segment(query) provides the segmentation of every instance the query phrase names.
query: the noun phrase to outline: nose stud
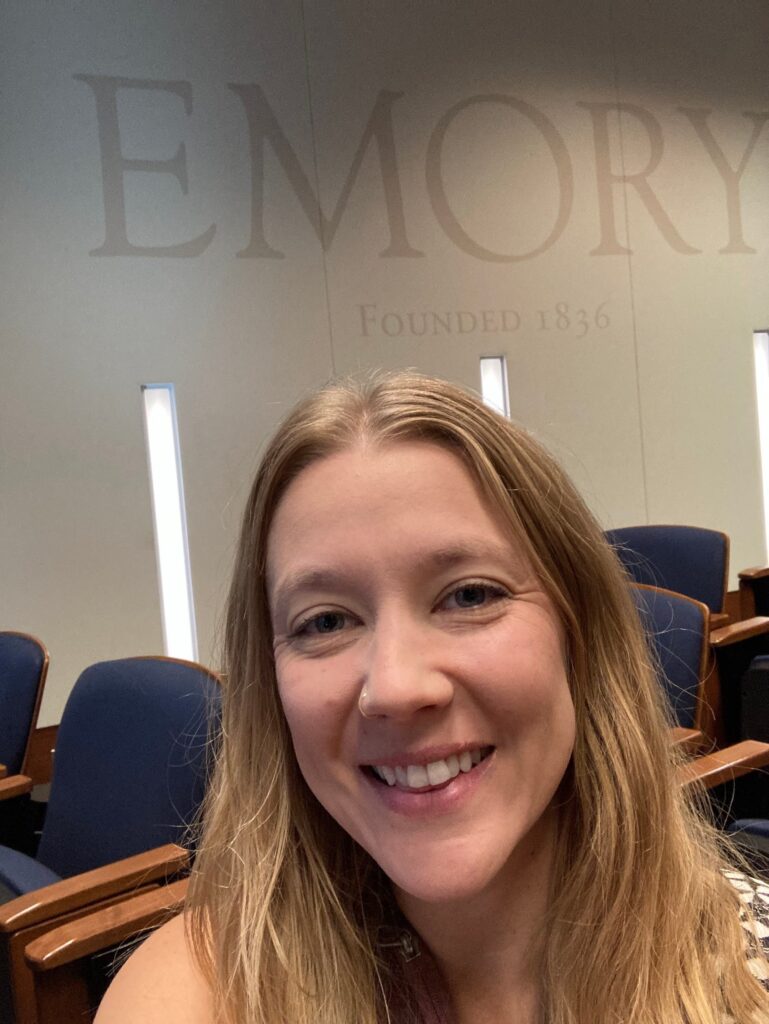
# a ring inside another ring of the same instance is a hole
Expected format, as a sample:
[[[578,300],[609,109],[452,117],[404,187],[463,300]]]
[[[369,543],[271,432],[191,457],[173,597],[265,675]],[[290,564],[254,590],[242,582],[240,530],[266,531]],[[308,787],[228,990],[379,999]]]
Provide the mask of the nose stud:
[[[358,703],[358,708],[362,717],[366,719],[371,719],[376,716],[367,713],[365,709],[365,705],[367,701],[367,691],[365,686],[361,691]]]

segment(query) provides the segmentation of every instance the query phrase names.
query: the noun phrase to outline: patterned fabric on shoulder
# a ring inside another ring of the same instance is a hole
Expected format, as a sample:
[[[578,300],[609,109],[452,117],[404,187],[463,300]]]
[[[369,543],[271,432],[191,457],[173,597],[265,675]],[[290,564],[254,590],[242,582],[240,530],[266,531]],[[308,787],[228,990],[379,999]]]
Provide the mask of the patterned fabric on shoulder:
[[[761,957],[755,955],[757,939],[769,959],[769,883],[735,871],[726,871],[726,876],[738,892],[743,905],[740,912],[741,921],[748,937],[747,944],[749,955],[749,966],[754,975],[761,981],[765,988],[769,989],[769,966]],[[750,922],[745,907],[749,908],[755,923]]]

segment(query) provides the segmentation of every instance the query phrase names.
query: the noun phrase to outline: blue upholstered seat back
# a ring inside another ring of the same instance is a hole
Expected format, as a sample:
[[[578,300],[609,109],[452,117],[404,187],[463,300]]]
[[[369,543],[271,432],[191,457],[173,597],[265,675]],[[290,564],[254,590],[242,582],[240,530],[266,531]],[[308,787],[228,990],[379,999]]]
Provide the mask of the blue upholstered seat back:
[[[0,763],[5,764],[9,774],[18,774],[21,770],[28,739],[37,702],[38,691],[47,665],[47,651],[35,638],[20,633],[0,632]]]
[[[219,685],[202,667],[161,659],[133,658],[95,664],[81,674],[67,703],[57,737],[51,794],[44,828],[37,859],[64,878],[165,843],[185,841],[185,827],[193,821],[203,795],[210,758],[209,725],[218,708]]]
[[[695,728],[701,679],[707,647],[707,609],[697,602],[681,595],[658,589],[633,585],[631,589],[643,625],[651,641],[661,674],[660,680],[678,725],[687,728]]]
[[[623,528],[607,531],[605,535],[633,580],[638,583],[664,588],[693,598],[707,605],[711,612],[722,612],[728,568],[728,539],[725,534],[713,530],[679,525],[651,525]]]

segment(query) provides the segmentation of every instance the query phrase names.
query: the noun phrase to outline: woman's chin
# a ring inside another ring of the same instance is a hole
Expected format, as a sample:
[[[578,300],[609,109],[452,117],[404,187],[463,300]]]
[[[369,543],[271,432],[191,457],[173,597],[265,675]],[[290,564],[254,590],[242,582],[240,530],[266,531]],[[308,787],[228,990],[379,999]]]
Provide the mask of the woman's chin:
[[[466,870],[462,871],[444,870],[433,867],[423,872],[398,873],[396,877],[390,876],[398,902],[404,910],[407,904],[412,901],[428,904],[445,904],[462,903],[480,895],[485,891],[492,881],[493,872]]]

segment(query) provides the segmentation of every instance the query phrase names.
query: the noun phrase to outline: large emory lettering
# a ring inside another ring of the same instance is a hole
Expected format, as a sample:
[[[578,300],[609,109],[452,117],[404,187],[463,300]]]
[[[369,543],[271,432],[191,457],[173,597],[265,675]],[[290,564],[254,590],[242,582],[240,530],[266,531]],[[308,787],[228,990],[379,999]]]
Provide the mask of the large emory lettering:
[[[441,230],[460,251],[483,262],[509,263],[530,260],[552,248],[567,227],[574,203],[574,174],[568,148],[554,124],[541,110],[519,98],[504,94],[480,94],[458,101],[439,118],[427,141],[425,165],[427,196]],[[444,145],[448,131],[464,111],[491,105],[525,118],[540,134],[545,146],[545,161],[553,160],[558,188],[539,243],[525,252],[493,251],[471,236],[450,203],[444,176]],[[314,185],[260,85],[254,83],[228,85],[245,110],[250,151],[251,191],[250,240],[237,257],[277,260],[287,255],[266,237],[265,214],[268,193],[264,157],[268,146],[324,252],[331,247],[369,151],[378,165],[388,241],[378,255],[385,258],[420,258],[426,254],[410,243],[399,168],[393,111],[403,92],[379,90],[330,215],[324,213],[316,167]],[[576,105],[589,113],[594,153],[600,239],[589,254],[600,256],[631,255],[630,240],[619,241],[617,203],[633,192],[671,249],[686,256],[703,252],[683,239],[650,181],[663,159],[665,144],[661,124],[647,108],[624,102],[580,102]],[[189,188],[185,144],[180,141],[172,158],[136,159],[123,154],[117,98],[121,90],[144,90],[181,100],[187,117],[193,113],[191,82],[80,74],[73,77],[89,86],[95,100],[101,162],[105,228],[104,242],[90,253],[96,256],[196,257],[205,251],[217,231],[214,223],[194,238],[165,245],[141,245],[130,241],[126,220],[125,177],[131,173],[172,175],[185,196]],[[717,140],[710,123],[714,110],[694,107],[679,107],[719,176],[725,193],[728,240],[718,251],[723,254],[755,254],[744,236],[741,188],[748,163],[769,120],[769,111],[742,114],[752,128],[741,152],[727,156],[725,146]],[[645,166],[629,170],[622,140],[637,134],[649,151]],[[394,335],[407,328],[388,312],[382,329]],[[428,333],[430,326],[415,319],[411,334]],[[619,133],[610,132],[611,117],[617,118]],[[442,322],[439,316],[433,325],[437,331]]]

